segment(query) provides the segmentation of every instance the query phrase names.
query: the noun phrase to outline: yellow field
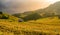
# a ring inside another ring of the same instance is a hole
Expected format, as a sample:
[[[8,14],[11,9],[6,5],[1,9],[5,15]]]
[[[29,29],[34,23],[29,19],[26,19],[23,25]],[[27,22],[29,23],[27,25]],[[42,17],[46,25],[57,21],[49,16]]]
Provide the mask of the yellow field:
[[[12,22],[8,22],[10,21],[0,19],[0,35],[60,35],[60,19],[59,19],[56,17],[52,18],[45,18],[34,21],[22,22],[14,22],[16,21]]]

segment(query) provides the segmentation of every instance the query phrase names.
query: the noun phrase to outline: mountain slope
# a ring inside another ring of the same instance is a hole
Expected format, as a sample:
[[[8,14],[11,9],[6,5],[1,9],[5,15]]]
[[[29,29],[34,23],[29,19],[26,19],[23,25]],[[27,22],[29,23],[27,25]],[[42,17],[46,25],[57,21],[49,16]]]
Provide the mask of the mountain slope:
[[[51,13],[49,14],[54,13],[56,15],[60,15],[60,1],[57,2],[53,4],[52,4],[46,8],[42,9],[36,10],[36,12],[48,13]]]
[[[33,11],[30,11],[22,13],[15,14],[13,15],[19,18],[24,18],[27,16],[35,14],[33,13],[38,13],[34,15],[34,16],[38,14],[42,17],[39,18],[44,17],[42,18],[47,17],[51,17],[56,16],[60,16],[60,1],[58,2],[57,2],[53,4],[52,4],[48,7],[46,8]],[[30,16],[34,18],[32,20],[35,18],[33,16]],[[27,19],[28,18],[29,18],[28,16]],[[39,19],[38,17],[37,19]],[[28,19],[28,20],[29,20],[30,19]]]

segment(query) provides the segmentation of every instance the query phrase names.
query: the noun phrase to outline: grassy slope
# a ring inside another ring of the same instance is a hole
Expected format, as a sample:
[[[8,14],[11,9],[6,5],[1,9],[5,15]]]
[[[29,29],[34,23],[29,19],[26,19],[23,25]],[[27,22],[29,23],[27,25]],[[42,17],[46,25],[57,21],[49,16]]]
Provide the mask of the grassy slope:
[[[0,35],[46,35],[44,34],[49,35],[51,34],[52,35],[56,35],[60,34],[60,20],[56,17],[52,18],[45,18],[34,21],[24,22],[10,22],[8,21],[0,20]]]

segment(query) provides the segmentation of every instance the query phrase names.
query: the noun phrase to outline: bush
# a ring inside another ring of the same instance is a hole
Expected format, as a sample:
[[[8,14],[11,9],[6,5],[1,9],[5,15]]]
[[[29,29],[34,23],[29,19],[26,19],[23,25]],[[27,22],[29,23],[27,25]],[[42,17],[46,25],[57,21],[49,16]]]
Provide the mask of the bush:
[[[4,15],[3,14],[1,19],[7,19],[10,18],[6,15],[7,16]]]

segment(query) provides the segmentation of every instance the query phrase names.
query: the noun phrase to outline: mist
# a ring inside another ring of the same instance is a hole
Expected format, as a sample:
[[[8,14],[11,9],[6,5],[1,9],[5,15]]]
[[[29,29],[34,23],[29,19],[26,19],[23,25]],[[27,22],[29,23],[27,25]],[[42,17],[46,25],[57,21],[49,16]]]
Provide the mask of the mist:
[[[31,11],[44,8],[48,7],[51,3],[48,2],[44,0],[0,0],[0,10],[1,10],[6,13],[12,14],[17,13],[22,13],[27,11]]]

